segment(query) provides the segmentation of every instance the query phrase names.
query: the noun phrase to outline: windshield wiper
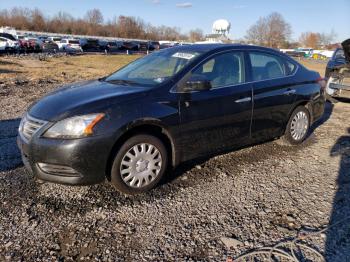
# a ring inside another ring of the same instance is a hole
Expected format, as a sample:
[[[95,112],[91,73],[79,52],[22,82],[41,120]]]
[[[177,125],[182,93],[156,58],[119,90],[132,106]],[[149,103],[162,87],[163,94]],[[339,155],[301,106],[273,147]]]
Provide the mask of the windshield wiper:
[[[129,85],[134,85],[138,84],[137,82],[129,80],[117,79],[113,79],[115,80],[107,80],[106,82],[114,84]]]

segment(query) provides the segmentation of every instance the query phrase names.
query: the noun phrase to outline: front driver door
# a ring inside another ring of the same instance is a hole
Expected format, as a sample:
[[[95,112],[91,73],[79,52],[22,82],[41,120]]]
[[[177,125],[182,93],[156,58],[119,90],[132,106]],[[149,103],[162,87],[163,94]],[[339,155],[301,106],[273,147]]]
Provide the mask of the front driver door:
[[[180,95],[180,122],[182,161],[225,150],[236,145],[246,143],[250,137],[250,128],[252,113],[252,89],[251,84],[245,82],[246,71],[245,66],[244,52],[238,51],[230,51],[211,56],[198,66],[187,76],[188,78],[199,75],[209,80],[212,86],[211,90],[185,92]],[[181,85],[178,90],[181,92]]]

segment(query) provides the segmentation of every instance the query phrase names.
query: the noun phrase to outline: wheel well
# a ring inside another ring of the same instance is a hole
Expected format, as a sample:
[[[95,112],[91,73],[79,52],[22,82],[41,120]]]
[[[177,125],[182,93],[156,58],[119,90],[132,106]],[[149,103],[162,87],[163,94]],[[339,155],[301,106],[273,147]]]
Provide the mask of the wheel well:
[[[309,114],[310,119],[310,123],[314,122],[313,121],[310,107],[310,102],[308,101],[303,101],[295,105],[291,111],[290,111],[287,121],[283,130],[283,134],[285,131],[291,116],[295,109],[299,106],[304,106],[307,110]]]
[[[140,134],[146,134],[154,136],[161,140],[166,148],[169,161],[167,162],[172,164],[170,165],[174,165],[175,151],[172,141],[170,137],[167,133],[165,129],[159,126],[150,124],[145,124],[143,125],[137,126],[131,129],[126,132],[120,137],[118,139],[113,146],[108,159],[105,174],[108,180],[110,180],[110,174],[115,154],[116,154],[119,149],[124,143],[126,141],[133,136]]]
[[[289,119],[294,111],[298,106],[304,106],[308,111],[310,119],[311,117],[312,119],[312,115],[310,109],[311,111],[310,106],[310,102],[308,101],[303,101],[295,105],[293,109],[290,112],[288,120],[289,120]],[[310,120],[312,120],[311,118]]]

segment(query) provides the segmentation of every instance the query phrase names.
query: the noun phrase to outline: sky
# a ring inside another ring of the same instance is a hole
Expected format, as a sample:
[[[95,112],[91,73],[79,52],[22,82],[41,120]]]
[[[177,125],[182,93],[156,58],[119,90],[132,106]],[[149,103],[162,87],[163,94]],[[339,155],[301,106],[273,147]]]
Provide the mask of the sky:
[[[268,15],[273,12],[279,12],[292,27],[292,39],[297,40],[302,32],[313,31],[311,32],[329,33],[333,30],[336,34],[336,41],[340,42],[350,37],[350,0],[336,0],[332,1],[326,0],[101,0],[97,1],[87,0],[62,0],[58,1],[44,0],[10,0],[12,1],[1,0],[0,9],[5,9],[17,6],[18,7],[38,8],[43,11],[45,15],[52,16],[59,11],[64,11],[69,13],[74,17],[83,17],[87,10],[94,8],[100,9],[105,19],[111,19],[115,16],[124,15],[142,18],[145,22],[149,22],[154,25],[163,25],[180,27],[183,33],[185,33],[192,29],[198,28],[202,29],[204,33],[211,33],[213,22],[218,19],[225,19],[231,22],[231,30],[229,35],[231,39],[238,39],[244,37],[248,28],[256,22],[260,17]]]

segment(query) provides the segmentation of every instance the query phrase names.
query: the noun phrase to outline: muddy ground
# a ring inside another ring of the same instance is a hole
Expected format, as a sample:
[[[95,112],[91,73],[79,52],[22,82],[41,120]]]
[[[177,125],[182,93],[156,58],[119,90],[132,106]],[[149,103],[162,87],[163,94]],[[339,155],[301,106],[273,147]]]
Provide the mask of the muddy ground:
[[[310,231],[320,229],[350,216],[350,102],[345,100],[335,104],[328,103],[324,117],[313,126],[314,131],[303,145],[294,147],[287,146],[279,140],[249,147],[209,159],[181,165],[158,187],[147,194],[131,197],[118,194],[108,183],[85,187],[70,187],[52,184],[39,184],[23,168],[15,142],[20,117],[28,105],[63,83],[101,76],[134,59],[129,56],[87,56],[77,57],[37,58],[39,57],[0,58],[0,257],[0,261],[74,261],[78,260],[95,261],[199,260],[222,261],[229,256],[235,257],[249,250],[295,237],[299,231]],[[328,261],[350,261],[350,218],[322,234],[315,236],[310,244],[325,255]],[[303,61],[310,68],[323,72],[325,64]]]

